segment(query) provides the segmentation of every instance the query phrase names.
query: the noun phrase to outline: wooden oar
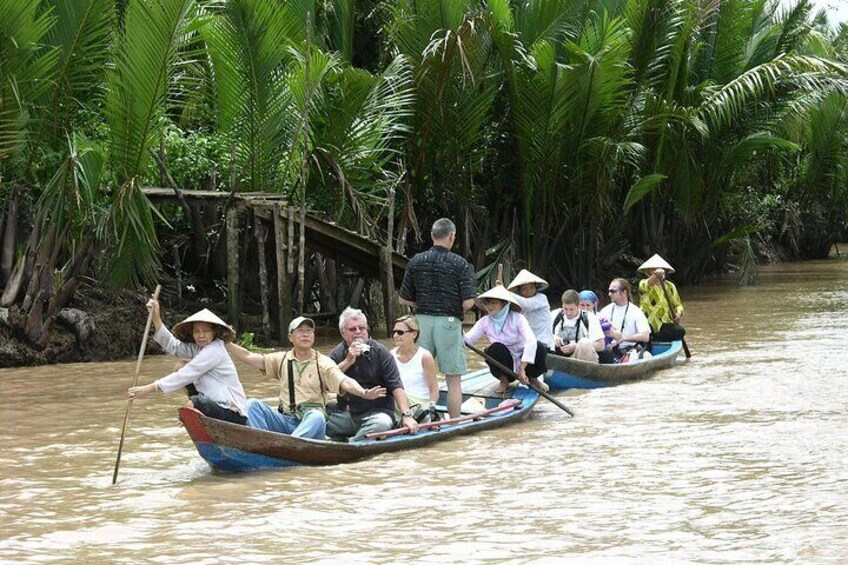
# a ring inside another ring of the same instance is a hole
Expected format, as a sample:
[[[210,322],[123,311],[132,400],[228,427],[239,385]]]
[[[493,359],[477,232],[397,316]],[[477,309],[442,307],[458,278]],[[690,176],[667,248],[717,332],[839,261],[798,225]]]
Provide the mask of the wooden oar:
[[[440,428],[444,426],[449,426],[473,420],[477,420],[502,412],[518,409],[522,406],[522,401],[517,399],[510,399],[505,401],[497,407],[446,420],[441,420],[420,424],[418,429],[421,431],[433,428]],[[374,432],[366,435],[365,439],[382,439],[399,435],[403,435],[410,432],[410,428],[406,426],[382,432]]]
[[[509,376],[517,380],[518,378],[517,374],[511,369],[505,366],[495,359],[483,351],[470,344],[465,343],[466,347],[467,347],[482,357],[488,362],[507,374]],[[566,406],[551,395],[530,381],[527,386],[568,414],[572,417],[574,417],[574,413]]]
[[[124,441],[133,402],[131,398],[127,402],[126,411],[121,433],[119,446],[112,480],[112,485],[116,484]],[[145,352],[152,322],[152,310],[148,315],[138,357],[132,386],[137,386],[141,365]],[[161,289],[161,285],[157,285],[153,294],[152,299],[157,300]]]

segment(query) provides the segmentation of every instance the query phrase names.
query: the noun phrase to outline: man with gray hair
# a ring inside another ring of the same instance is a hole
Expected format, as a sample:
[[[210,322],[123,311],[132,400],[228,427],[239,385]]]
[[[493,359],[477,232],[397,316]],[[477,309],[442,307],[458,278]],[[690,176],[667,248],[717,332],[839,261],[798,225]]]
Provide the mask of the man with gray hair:
[[[417,432],[419,423],[415,420],[394,358],[385,346],[369,337],[367,319],[361,310],[348,307],[340,314],[339,327],[343,341],[330,352],[329,356],[345,374],[364,387],[367,382],[367,390],[377,387],[384,388],[388,392],[384,397],[367,399],[359,396],[351,396],[348,401],[348,410],[332,413],[328,418],[326,430],[327,435],[334,438],[349,438],[353,441],[364,439],[367,434],[391,430],[395,424],[394,418],[395,402],[402,415],[402,424],[410,428],[411,433]]]
[[[467,371],[466,354],[463,344],[462,322],[466,311],[473,307],[476,294],[474,269],[463,257],[450,251],[456,239],[456,226],[449,218],[442,218],[434,222],[431,231],[433,245],[429,250],[416,254],[408,264],[399,293],[400,302],[413,307],[420,326],[419,345],[432,353],[445,377],[448,386],[447,405],[451,418],[459,417],[462,403],[461,376]]]

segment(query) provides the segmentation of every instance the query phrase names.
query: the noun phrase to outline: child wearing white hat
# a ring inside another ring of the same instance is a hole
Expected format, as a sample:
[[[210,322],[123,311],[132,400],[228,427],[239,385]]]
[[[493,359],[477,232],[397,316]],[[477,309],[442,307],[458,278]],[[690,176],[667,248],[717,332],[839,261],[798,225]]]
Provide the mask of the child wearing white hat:
[[[550,306],[548,299],[541,291],[548,287],[548,283],[544,280],[526,269],[522,269],[507,287],[513,294],[515,300],[522,309],[522,313],[526,318],[537,340],[549,348],[553,345],[551,331],[552,322]]]
[[[197,393],[192,395],[185,406],[196,409],[209,417],[228,421],[243,425],[247,424],[246,397],[235,366],[225,347],[225,342],[232,341],[235,336],[234,330],[208,309],[201,310],[173,327],[173,333],[166,328],[162,322],[159,302],[153,298],[146,303],[156,330],[153,338],[167,353],[188,361],[181,368],[149,384],[128,388],[129,399],[140,398],[157,390],[168,394],[193,383]]]

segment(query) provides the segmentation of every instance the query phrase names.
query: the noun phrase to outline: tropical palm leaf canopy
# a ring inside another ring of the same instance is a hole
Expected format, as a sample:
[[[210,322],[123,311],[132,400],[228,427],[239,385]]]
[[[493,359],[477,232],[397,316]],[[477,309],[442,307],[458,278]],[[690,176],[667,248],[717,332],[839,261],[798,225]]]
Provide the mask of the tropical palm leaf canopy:
[[[822,257],[845,231],[848,172],[848,29],[834,25],[807,0],[788,5],[772,0],[131,0],[0,0],[0,238],[0,304],[17,308],[22,327],[33,342],[43,342],[57,313],[70,299],[82,277],[92,276],[118,287],[152,282],[162,268],[161,227],[199,221],[186,213],[156,212],[141,188],[178,178],[182,188],[278,193],[291,202],[379,240],[392,239],[391,226],[397,224],[401,247],[424,248],[428,223],[441,216],[454,217],[462,232],[458,248],[483,271],[499,261],[532,268],[560,287],[586,285],[657,251],[677,265],[679,277],[693,280],[733,265],[752,274],[758,248],[767,243],[783,245],[797,257]]]

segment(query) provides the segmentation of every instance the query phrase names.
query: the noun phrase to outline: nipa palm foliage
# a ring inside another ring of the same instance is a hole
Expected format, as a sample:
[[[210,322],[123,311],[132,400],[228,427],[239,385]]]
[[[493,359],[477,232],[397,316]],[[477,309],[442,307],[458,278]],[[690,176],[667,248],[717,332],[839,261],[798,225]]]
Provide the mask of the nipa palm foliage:
[[[139,189],[149,158],[148,149],[156,143],[175,76],[181,62],[180,51],[201,25],[192,0],[136,1],[128,4],[122,28],[115,33],[112,3],[91,0],[70,6],[10,1],[4,5],[18,9],[17,33],[6,61],[22,61],[16,66],[4,65],[4,84],[40,85],[25,90],[15,85],[17,112],[8,114],[20,127],[13,144],[5,143],[7,159],[17,157],[19,182],[26,182],[27,174],[38,176],[31,165],[38,154],[46,148],[66,154],[37,198],[31,233],[24,252],[4,288],[3,305],[18,304],[14,318],[34,344],[44,345],[57,312],[67,303],[93,259],[97,248],[107,249],[102,267],[104,275],[117,285],[133,283],[155,272],[158,258],[150,204]],[[83,132],[88,113],[98,115],[108,128],[105,137],[92,143]],[[103,53],[110,53],[110,64],[105,66]],[[40,80],[47,75],[51,78],[42,89]],[[105,89],[105,95],[99,103],[98,89]]]

